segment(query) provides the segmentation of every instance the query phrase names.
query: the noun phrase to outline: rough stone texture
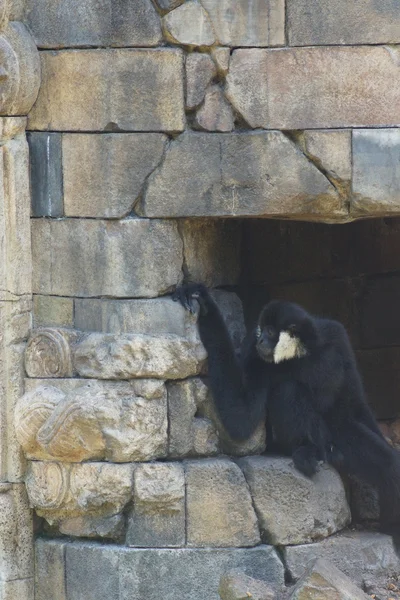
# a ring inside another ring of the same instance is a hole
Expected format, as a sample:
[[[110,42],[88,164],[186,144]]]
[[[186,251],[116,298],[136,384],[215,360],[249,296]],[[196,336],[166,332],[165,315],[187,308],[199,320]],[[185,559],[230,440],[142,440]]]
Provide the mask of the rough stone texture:
[[[103,517],[116,515],[121,512],[132,497],[132,481],[133,465],[109,464],[99,462],[67,465],[62,463],[33,461],[29,465],[29,469],[26,480],[26,488],[28,493],[30,504],[36,511],[39,516],[43,516],[50,524],[58,524],[64,520],[79,517]]]
[[[183,53],[177,49],[144,50],[140,49],[121,49],[119,50],[97,50],[49,52],[41,52],[42,80],[38,99],[29,116],[29,128],[39,130],[96,131],[100,130],[155,131],[182,131],[185,125],[183,83]]]
[[[147,177],[160,162],[166,145],[166,137],[161,134],[151,133],[147,134],[63,134],[62,139],[62,151],[65,217],[122,218],[130,212],[142,189]]]
[[[63,198],[62,150],[61,147],[61,134],[57,133],[40,133],[37,132],[28,134],[28,138],[30,153],[30,170],[32,210],[32,216],[37,217],[41,217],[45,216],[54,218],[63,216],[64,211]]]
[[[258,526],[247,484],[238,466],[229,460],[225,459],[208,459],[200,461],[189,461],[185,464],[187,503],[187,542],[189,546],[233,547],[238,546],[256,546],[260,541]]]
[[[150,0],[137,0],[127,3],[122,0],[103,0],[99,2],[95,0],[88,0],[83,3],[78,0],[70,0],[62,5],[46,0],[26,0],[25,20],[34,36],[37,45],[41,48],[58,48],[80,46],[156,46],[162,41],[160,20]]]
[[[56,378],[59,377],[72,377],[74,371],[70,343],[74,343],[78,335],[76,331],[67,329],[43,328],[44,329],[32,330],[26,347],[25,356],[25,369],[28,376],[33,378],[42,377]]]
[[[219,589],[219,593],[221,600],[247,600],[250,598],[254,600],[276,600],[276,593],[271,587],[264,582],[247,576],[242,573],[233,571],[221,577]]]
[[[231,57],[228,81],[227,96],[251,127],[293,130],[316,128],[379,126],[397,125],[400,120],[400,71],[398,67],[400,52],[396,47],[323,47],[275,50],[247,49],[236,49]]]
[[[317,559],[309,568],[302,578],[296,585],[290,596],[290,600],[319,600],[322,598],[328,600],[367,600],[369,597],[361,589],[357,588],[351,580],[335,567],[324,560]]]
[[[153,336],[136,334],[129,335],[97,334],[90,334],[76,347],[74,355],[74,365],[79,376],[103,379],[125,379],[154,377],[160,379],[182,379],[199,373],[207,356],[205,349],[199,341],[193,341],[174,335]]]
[[[352,174],[352,135],[350,131],[342,130],[311,130],[304,132],[304,148],[307,154],[320,164],[332,177],[344,180],[351,180]]]
[[[167,39],[178,44],[193,46],[210,46],[214,44],[215,38],[212,25],[206,12],[197,0],[188,0],[186,3],[178,7],[166,15],[163,20],[163,26]]]
[[[157,5],[160,9],[164,11],[168,11],[178,7],[178,6],[182,5],[185,1],[186,0],[155,0]]]
[[[216,47],[211,50],[211,55],[215,62],[218,70],[221,75],[226,76],[228,72],[229,68],[230,54],[230,48],[220,47]]]
[[[369,532],[347,532],[327,539],[322,542],[292,547],[288,546],[285,550],[286,562],[292,576],[297,579],[302,576],[309,562],[318,558],[322,558],[331,562],[351,579],[357,585],[362,586],[365,580],[378,581],[384,577],[398,574],[400,565],[391,536]]]
[[[4,600],[34,600],[34,580],[32,576],[31,578],[9,581],[0,581],[0,597]]]
[[[289,44],[293,46],[313,45],[362,44],[396,43],[400,42],[400,17],[397,3],[392,0],[372,0],[349,2],[345,0],[337,0],[327,3],[322,3],[317,0],[288,0],[287,5]]]
[[[205,130],[210,131],[229,132],[234,129],[234,117],[232,109],[230,105],[227,101],[221,88],[217,84],[209,87],[205,95],[204,104],[199,110],[196,115],[196,122],[199,127]]]
[[[35,294],[87,297],[94,296],[135,297],[150,297],[165,293],[181,281],[182,275],[182,243],[175,223],[137,219],[130,219],[122,221],[69,220],[33,220],[32,225],[33,285]]]
[[[267,540],[275,545],[300,544],[324,538],[343,528],[350,520],[350,512],[347,502],[344,487],[339,475],[332,468],[325,466],[311,479],[305,477],[296,470],[290,459],[275,457],[261,456],[241,459],[239,463],[243,471],[250,489],[262,534],[263,541]]]
[[[378,522],[380,513],[378,495],[377,490],[371,486],[354,478],[350,478],[349,484],[350,494],[350,502],[352,518],[352,521],[356,523],[364,523],[367,521],[371,521]]]
[[[135,469],[134,478],[134,505],[129,517],[126,541],[127,545],[139,547],[181,547],[185,545],[185,486],[184,473],[182,465],[170,463],[141,465]]]
[[[193,52],[186,57],[186,104],[187,108],[192,109],[200,105],[204,99],[207,88],[212,79],[216,74],[216,66],[209,54],[199,53]]]
[[[86,516],[64,519],[58,522],[58,531],[62,534],[75,537],[94,538],[110,540],[117,542],[123,542],[125,531],[125,519],[123,514],[116,515],[100,517],[92,517]]]
[[[0,487],[0,554],[1,558],[0,571],[0,581],[20,580],[33,577],[33,543],[32,516],[29,508],[24,484],[14,484],[2,483]]]
[[[18,439],[28,457],[37,460],[57,460],[69,462],[80,462],[86,460],[107,460],[113,462],[145,461],[165,456],[167,449],[167,404],[166,391],[162,382],[147,380],[129,383],[91,382],[86,383],[81,379],[81,385],[67,391],[44,384],[26,393],[18,402],[15,413],[15,425]]]
[[[347,211],[334,188],[324,176],[282,132],[230,134],[224,135],[191,132],[180,135],[169,147],[164,162],[149,178],[149,184],[141,205],[141,211],[144,216],[161,217],[188,216],[281,216],[290,215],[303,219],[318,219],[333,220],[346,215]]]
[[[285,9],[284,0],[238,0],[199,0],[210,17],[215,34],[220,44],[228,46],[277,46],[285,44]]]
[[[380,129],[378,130],[361,130],[353,132],[353,195],[351,203],[351,212],[354,216],[363,215],[379,216],[387,214],[400,214],[400,176],[398,166],[400,159],[400,129]]]
[[[35,600],[67,600],[66,584],[65,577],[65,549],[66,545],[64,542],[38,538],[35,543]]]
[[[12,3],[8,0],[2,0],[0,4],[0,30],[2,30],[7,27],[10,18],[11,8]],[[12,19],[15,20],[17,19]]]
[[[74,327],[74,302],[72,298],[67,298],[52,296],[35,295],[33,298],[33,326],[37,328],[40,327]]]
[[[66,586],[68,593],[68,600],[75,600],[88,599],[92,596],[98,600],[117,600],[121,599],[119,581],[119,567],[120,557],[118,549],[112,546],[95,546],[73,544],[66,546]],[[156,575],[159,577],[160,573]]]

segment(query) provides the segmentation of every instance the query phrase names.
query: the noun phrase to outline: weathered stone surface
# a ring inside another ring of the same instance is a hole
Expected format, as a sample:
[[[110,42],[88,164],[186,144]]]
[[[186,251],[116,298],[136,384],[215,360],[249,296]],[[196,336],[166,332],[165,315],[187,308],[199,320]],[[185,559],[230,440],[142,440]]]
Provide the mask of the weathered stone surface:
[[[247,576],[242,573],[233,571],[221,577],[219,589],[219,594],[222,600],[247,600],[250,598],[254,600],[276,600],[276,594],[272,588],[264,582]]]
[[[87,297],[94,296],[135,297],[150,297],[165,293],[182,280],[182,243],[176,224],[171,221],[155,221],[139,219],[132,219],[118,221],[70,220],[33,220],[32,224],[33,282],[34,292],[40,294]]]
[[[0,581],[0,597],[4,600],[34,600],[34,580],[32,576],[31,578],[9,581]]]
[[[4,29],[8,24],[11,11],[11,7],[12,3],[10,0],[2,0],[0,4],[0,30]]]
[[[387,44],[400,42],[400,17],[397,4],[391,0],[366,0],[361,3],[342,0],[322,4],[316,0],[288,0],[287,7],[289,44],[293,46],[352,44]]]
[[[35,592],[37,600],[67,600],[65,573],[65,549],[66,545],[63,541],[37,538],[35,544]]]
[[[327,600],[367,600],[368,596],[360,589],[344,574],[331,564],[319,558],[312,564],[290,594],[290,600],[319,600],[323,598]]]
[[[180,50],[174,49],[144,50],[140,49],[121,49],[119,50],[99,50],[48,52],[41,52],[42,80],[39,96],[34,108],[29,115],[29,128],[37,130],[97,131],[102,130],[151,131],[182,131],[185,125],[183,83],[183,55]]]
[[[347,212],[334,188],[324,176],[283,133],[278,132],[217,135],[202,133],[184,133],[171,143],[163,163],[149,178],[149,184],[141,205],[141,213],[146,216],[279,216],[292,215],[298,218],[332,220],[345,216]]]
[[[121,512],[132,497],[132,482],[133,464],[120,465],[103,463],[99,462],[67,465],[62,463],[34,461],[30,463],[26,483],[30,504],[36,511],[39,516],[43,516],[50,524],[56,524],[60,521],[77,517],[99,517],[112,516]]]
[[[113,462],[145,461],[165,456],[167,449],[167,404],[166,391],[162,382],[151,380],[136,382],[113,383],[109,382],[86,382],[82,380],[70,390],[62,384],[58,388],[44,384],[42,379],[36,388],[26,393],[18,402],[15,413],[15,422],[17,437],[28,457],[37,460],[58,460],[68,462],[80,462],[84,460],[107,460]]]
[[[37,217],[62,217],[64,212],[63,197],[62,152],[61,147],[61,134],[57,133],[37,132],[28,133],[28,139],[30,151],[30,173],[32,204],[32,216]]]
[[[230,105],[227,101],[221,88],[217,84],[209,87],[205,95],[204,104],[199,110],[196,115],[196,123],[203,129],[208,131],[231,132],[234,128],[234,117],[232,109]]]
[[[104,0],[100,2],[89,0],[83,3],[78,0],[70,0],[61,7],[56,3],[45,0],[26,0],[25,21],[32,32],[38,47],[43,48],[54,48],[92,46],[157,46],[161,40],[161,31],[160,20],[150,0],[136,0],[131,3],[127,3],[122,0]]]
[[[174,335],[155,336],[136,334],[129,335],[97,334],[93,333],[88,335],[75,349],[74,358],[74,363],[77,373],[83,377],[106,379],[156,378],[161,379],[182,379],[199,373],[207,355],[203,345],[197,341],[193,341]]]
[[[304,132],[304,148],[307,154],[317,161],[332,177],[344,180],[350,180],[352,176],[352,163],[351,132],[344,130],[311,130]]]
[[[400,565],[391,536],[369,532],[347,532],[332,537],[318,543],[296,546],[288,546],[285,551],[287,565],[293,577],[297,579],[302,576],[309,562],[318,558],[322,558],[331,562],[353,580],[356,585],[362,586],[365,580],[371,579],[377,581],[384,577],[399,573]]]
[[[252,128],[284,129],[291,130],[317,128],[380,126],[396,125],[400,120],[400,89],[399,50],[395,48],[369,47],[315,47],[277,50],[245,49],[235,50],[231,58],[228,78],[227,97]]]
[[[164,30],[168,39],[173,42],[185,45],[194,46],[210,46],[215,42],[215,38],[212,26],[208,16],[206,12],[197,0],[188,0],[186,3],[178,7],[166,15],[163,20]]]
[[[88,545],[84,546],[76,544],[71,544],[66,547],[66,586],[68,593],[68,600],[76,600],[93,597],[97,600],[117,600],[121,599],[119,587],[119,573],[120,551],[114,546],[95,545],[90,546]]]
[[[32,516],[29,508],[24,484],[0,484],[0,554],[1,558],[0,571],[0,580],[5,581],[30,578],[33,577],[33,543]]]
[[[211,55],[215,62],[218,70],[221,75],[225,76],[228,72],[229,68],[230,54],[230,48],[226,47],[216,47],[211,50]]]
[[[209,54],[199,53],[193,52],[186,57],[186,104],[187,108],[192,109],[200,105],[204,98],[208,86],[212,79],[216,74],[216,66]]]
[[[150,133],[148,134],[64,134],[62,138],[62,152],[65,216],[74,217],[121,218],[130,212],[141,191],[147,177],[159,163],[162,157],[167,138],[161,134]]]
[[[353,196],[351,202],[351,212],[354,216],[361,215],[382,216],[386,215],[400,214],[400,176],[398,166],[400,159],[400,129],[379,129],[377,130],[361,130],[353,132]]]
[[[59,532],[65,535],[76,537],[95,538],[111,540],[118,542],[123,541],[125,530],[125,520],[122,514],[102,517],[91,517],[85,516],[65,519],[61,520],[57,523]]]
[[[185,486],[184,473],[182,465],[171,463],[141,465],[136,468],[134,474],[134,505],[129,517],[128,528],[126,540],[127,545],[139,547],[181,547],[185,545]]]
[[[237,284],[240,275],[241,237],[241,228],[240,223],[234,220],[198,219],[181,219],[178,224],[184,247],[184,267],[186,276],[193,281],[202,281],[205,285],[212,287]],[[222,299],[221,294],[217,297]]]
[[[36,330],[32,330],[25,351],[25,369],[28,376],[33,378],[42,377],[46,378],[71,377],[74,371],[70,343],[75,341],[78,333],[72,330],[51,328],[43,328]]]
[[[185,1],[186,0],[156,0],[157,5],[161,10],[168,11],[178,7],[178,6],[182,5]]]
[[[353,523],[364,523],[367,521],[373,521],[378,522],[380,511],[379,506],[378,493],[376,489],[369,485],[359,481],[354,478],[351,478],[349,483],[350,497],[350,504]]]
[[[285,44],[285,9],[284,0],[251,0],[251,3],[247,0],[199,0],[210,17],[215,34],[220,44],[228,46],[277,46]]]
[[[189,546],[233,547],[238,546],[256,546],[260,541],[258,526],[247,484],[238,466],[229,460],[225,459],[207,459],[199,461],[189,461],[185,464],[187,503],[187,542]]]
[[[74,327],[74,300],[71,298],[66,298],[55,296],[51,296],[35,295],[33,298],[33,326],[37,328],[40,327]]]
[[[239,463],[248,483],[258,517],[263,541],[267,540],[275,545],[301,544],[324,538],[343,528],[350,520],[350,512],[347,502],[344,487],[339,475],[331,468],[324,465],[312,479],[307,478],[295,469],[290,459],[277,457],[261,456],[241,459]]]
[[[219,446],[219,437],[214,425],[208,418],[195,418],[193,422],[193,456],[213,456],[218,454]]]

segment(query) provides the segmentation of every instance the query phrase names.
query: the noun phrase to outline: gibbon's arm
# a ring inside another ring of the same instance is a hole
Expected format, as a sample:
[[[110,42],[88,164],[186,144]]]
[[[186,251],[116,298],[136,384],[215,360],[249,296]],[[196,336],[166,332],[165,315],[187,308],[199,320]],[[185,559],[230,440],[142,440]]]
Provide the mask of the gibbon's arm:
[[[237,358],[230,335],[223,318],[216,303],[209,293],[206,287],[201,284],[190,284],[177,288],[174,296],[187,310],[194,312],[194,299],[200,303],[200,312],[198,324],[201,339],[208,353],[208,373],[211,390],[216,408],[221,421],[229,435],[236,440],[246,440],[265,416],[266,395],[267,395],[265,375],[262,361],[255,356],[247,359],[243,364]]]

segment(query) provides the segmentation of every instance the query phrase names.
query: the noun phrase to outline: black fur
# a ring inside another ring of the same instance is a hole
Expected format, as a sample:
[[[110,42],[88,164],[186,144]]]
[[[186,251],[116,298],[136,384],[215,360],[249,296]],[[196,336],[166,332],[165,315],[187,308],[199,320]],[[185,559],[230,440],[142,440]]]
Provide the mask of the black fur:
[[[209,357],[208,369],[211,391],[221,420],[229,435],[236,440],[244,440],[250,436],[262,419],[266,421],[275,443],[283,452],[292,456],[295,466],[308,477],[317,471],[319,461],[325,461],[374,486],[379,491],[381,519],[387,525],[400,522],[400,454],[386,442],[366,401],[362,383],[346,330],[336,321],[313,317],[300,307],[291,303],[273,301],[262,310],[256,328],[248,334],[242,348],[240,357],[236,356],[229,333],[218,308],[205,286],[198,284],[190,284],[177,289],[175,296],[188,310],[194,311],[193,298],[200,303],[199,327],[200,335]],[[299,339],[305,352],[303,356],[275,363],[273,353],[281,331],[287,331]]]

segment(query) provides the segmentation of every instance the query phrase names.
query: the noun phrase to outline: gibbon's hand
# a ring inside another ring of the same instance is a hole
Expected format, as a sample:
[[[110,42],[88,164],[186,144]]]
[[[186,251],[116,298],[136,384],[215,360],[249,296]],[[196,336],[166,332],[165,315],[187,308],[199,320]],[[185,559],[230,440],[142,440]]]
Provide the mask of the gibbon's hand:
[[[186,284],[177,287],[172,297],[173,301],[178,301],[182,306],[192,314],[195,314],[197,306],[195,300],[200,305],[200,313],[203,317],[208,312],[207,303],[210,297],[207,289],[205,285],[200,283],[191,283],[190,284]]]

